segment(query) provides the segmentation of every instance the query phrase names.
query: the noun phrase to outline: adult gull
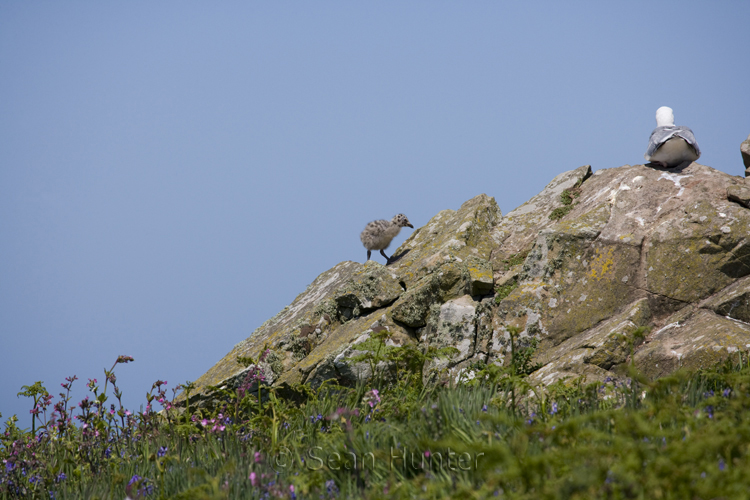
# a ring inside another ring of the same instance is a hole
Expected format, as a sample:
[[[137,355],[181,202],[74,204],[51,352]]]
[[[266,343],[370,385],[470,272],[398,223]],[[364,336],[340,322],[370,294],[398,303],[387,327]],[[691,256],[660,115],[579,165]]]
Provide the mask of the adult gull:
[[[674,125],[674,117],[672,108],[662,106],[656,112],[657,126],[651,134],[644,158],[651,164],[667,168],[675,167],[687,161],[691,162],[697,160],[701,153],[694,135],[691,129],[687,127]]]

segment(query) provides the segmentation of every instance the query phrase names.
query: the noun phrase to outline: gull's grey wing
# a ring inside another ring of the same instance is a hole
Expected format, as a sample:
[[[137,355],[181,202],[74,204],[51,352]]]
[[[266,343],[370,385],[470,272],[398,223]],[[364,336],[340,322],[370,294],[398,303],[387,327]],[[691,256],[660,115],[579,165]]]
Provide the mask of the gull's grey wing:
[[[695,149],[697,155],[700,156],[700,150],[694,135],[690,128],[682,126],[661,126],[652,131],[644,158],[648,161],[662,144],[674,136],[680,137]]]

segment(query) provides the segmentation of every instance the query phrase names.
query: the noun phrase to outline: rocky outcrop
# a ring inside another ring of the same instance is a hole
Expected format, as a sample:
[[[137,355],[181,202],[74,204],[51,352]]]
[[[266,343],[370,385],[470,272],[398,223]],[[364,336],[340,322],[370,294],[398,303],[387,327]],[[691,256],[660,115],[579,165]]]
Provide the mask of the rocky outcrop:
[[[630,362],[652,378],[683,367],[698,368],[750,347],[750,214],[743,180],[693,162],[683,169],[660,169],[637,165],[592,172],[589,165],[558,175],[541,193],[503,217],[494,199],[482,194],[464,203],[457,211],[444,210],[414,232],[395,253],[391,264],[343,262],[322,274],[287,307],[238,345],[195,383],[199,393],[209,386],[237,386],[246,371],[236,358],[251,356],[264,371],[267,384],[321,383],[330,378],[347,385],[372,376],[372,366],[360,360],[369,339],[377,332],[387,331],[390,345],[412,344],[420,349],[454,347],[452,356],[430,360],[424,370],[426,378],[466,376],[483,363],[508,363],[511,339],[523,343],[537,338],[538,346],[534,362],[540,367],[530,377],[541,384],[583,375],[590,381],[618,376]]]

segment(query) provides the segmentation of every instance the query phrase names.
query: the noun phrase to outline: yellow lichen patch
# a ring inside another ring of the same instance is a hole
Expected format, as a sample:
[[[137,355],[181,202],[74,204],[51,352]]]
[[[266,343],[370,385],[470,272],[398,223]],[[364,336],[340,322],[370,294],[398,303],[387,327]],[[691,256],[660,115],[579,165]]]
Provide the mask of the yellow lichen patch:
[[[609,247],[604,253],[598,247],[596,250],[596,254],[591,263],[591,270],[589,273],[589,277],[597,279],[599,281],[607,275],[612,273],[614,266],[614,258],[613,260],[614,247]]]

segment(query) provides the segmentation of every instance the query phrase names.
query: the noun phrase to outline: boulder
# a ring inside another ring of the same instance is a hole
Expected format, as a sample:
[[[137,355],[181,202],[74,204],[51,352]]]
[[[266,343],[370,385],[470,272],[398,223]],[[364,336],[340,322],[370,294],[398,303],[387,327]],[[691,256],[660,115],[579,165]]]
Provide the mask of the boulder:
[[[750,348],[750,202],[744,180],[696,163],[671,170],[638,165],[592,171],[588,165],[557,175],[538,195],[503,217],[494,199],[482,193],[455,210],[443,210],[415,232],[395,252],[392,264],[343,262],[321,275],[288,306],[241,342],[196,382],[197,393],[209,399],[209,386],[235,386],[246,372],[236,357],[263,357],[255,369],[263,369],[269,385],[308,383],[314,388],[330,378],[341,384],[354,384],[372,377],[375,366],[366,359],[376,333],[386,331],[392,346],[414,345],[423,350],[453,346],[457,354],[428,361],[423,371],[428,380],[469,379],[486,363],[508,364],[513,342],[529,346],[536,339],[532,382],[543,384],[582,376],[591,381],[623,376],[632,363],[651,378],[682,368],[699,368]]]
[[[633,361],[636,367],[643,373],[652,378],[663,376],[682,368],[693,370],[709,367],[736,353],[750,349],[750,325],[718,315],[710,311],[700,309],[681,321],[674,321],[659,329],[643,347],[635,353]]]

